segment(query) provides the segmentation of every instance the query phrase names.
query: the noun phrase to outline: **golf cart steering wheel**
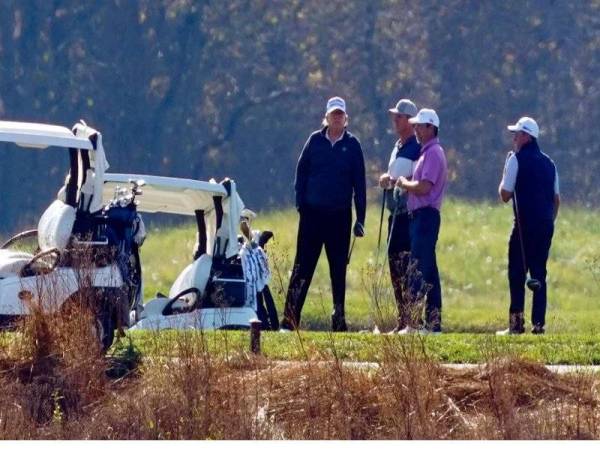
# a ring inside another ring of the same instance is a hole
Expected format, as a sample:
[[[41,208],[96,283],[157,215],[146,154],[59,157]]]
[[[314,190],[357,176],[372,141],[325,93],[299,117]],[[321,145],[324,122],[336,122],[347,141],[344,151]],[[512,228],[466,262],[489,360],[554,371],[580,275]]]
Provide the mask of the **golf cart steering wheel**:
[[[22,240],[36,236],[37,236],[38,232],[37,229],[31,229],[33,230],[28,230],[20,233],[12,237],[3,243],[0,247],[0,249],[5,249],[19,241]]]
[[[195,305],[198,300],[200,293],[199,289],[195,287],[191,287],[186,289],[179,293],[166,304],[163,310],[163,315],[171,315],[173,312],[173,307],[174,303],[182,297],[186,296],[188,294],[193,293],[196,295],[196,299],[192,303],[187,305],[186,308],[191,308]]]
[[[23,277],[39,274],[46,274],[52,272],[56,267],[59,261],[60,257],[60,250],[57,248],[51,248],[51,249],[41,252],[35,255],[21,270],[19,274],[22,278]],[[39,260],[50,255],[56,255],[50,264],[46,263],[38,269],[34,270],[33,267]]]

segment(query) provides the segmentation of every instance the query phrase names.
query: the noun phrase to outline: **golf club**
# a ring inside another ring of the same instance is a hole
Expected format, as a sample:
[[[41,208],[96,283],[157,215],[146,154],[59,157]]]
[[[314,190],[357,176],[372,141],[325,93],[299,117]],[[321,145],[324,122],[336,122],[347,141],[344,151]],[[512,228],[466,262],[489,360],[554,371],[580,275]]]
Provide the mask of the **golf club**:
[[[376,256],[375,260],[377,265],[379,255],[381,242],[382,228],[383,219],[384,215],[385,203],[386,193],[386,189],[383,189],[381,210],[379,226],[378,239],[377,247]]]
[[[526,285],[530,290],[534,292],[540,289],[541,285],[540,281],[534,278],[527,276],[528,268],[527,270],[526,257],[525,252],[519,212],[516,191],[513,195],[513,199],[515,210],[515,214],[517,223],[517,227],[519,235],[520,247],[522,257],[523,267],[525,272],[526,278]]]
[[[399,203],[398,200],[399,196],[403,193],[401,188],[396,186],[394,189],[394,194],[393,192],[395,202],[395,206],[393,215],[386,247],[386,255],[389,251],[389,249],[392,237],[396,219],[398,210]]]
[[[396,187],[394,189],[394,199],[396,200],[391,223],[389,230],[389,234],[387,239],[386,248],[386,256],[389,252],[389,249],[392,237],[397,215],[398,209],[398,203],[397,198],[401,193],[400,188]],[[386,263],[382,263],[380,270],[378,270],[378,282],[379,282],[384,271],[385,264]],[[376,264],[378,264],[378,260],[376,260]],[[385,258],[384,261],[385,262]]]
[[[349,252],[347,259],[347,265],[349,265],[351,257],[353,250],[354,245],[356,240],[356,235],[354,235],[352,239],[352,241]]]

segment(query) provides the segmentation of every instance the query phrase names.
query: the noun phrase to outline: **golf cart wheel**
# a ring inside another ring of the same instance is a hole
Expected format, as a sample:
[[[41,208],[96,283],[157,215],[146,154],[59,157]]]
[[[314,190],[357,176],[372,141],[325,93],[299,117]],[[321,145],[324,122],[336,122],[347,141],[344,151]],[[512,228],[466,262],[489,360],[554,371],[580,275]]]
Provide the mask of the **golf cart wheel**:
[[[78,317],[83,314],[88,316],[88,320],[86,325],[91,341],[96,340],[102,353],[105,353],[111,346],[115,336],[116,326],[116,321],[114,313],[114,309],[107,300],[107,293],[97,289],[91,289],[78,292],[72,295],[61,308],[61,312],[67,317]]]
[[[104,354],[111,346],[114,340],[116,327],[115,320],[113,314],[109,311],[103,311],[96,319],[95,323],[96,329],[96,333],[100,342],[101,349]]]

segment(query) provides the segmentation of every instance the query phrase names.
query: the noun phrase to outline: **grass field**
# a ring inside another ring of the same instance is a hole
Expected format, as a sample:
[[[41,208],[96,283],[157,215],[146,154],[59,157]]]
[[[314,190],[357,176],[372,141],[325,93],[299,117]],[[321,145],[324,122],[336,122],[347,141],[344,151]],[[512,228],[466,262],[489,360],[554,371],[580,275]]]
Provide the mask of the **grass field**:
[[[262,334],[261,345],[263,356],[275,360],[297,361],[337,359],[351,361],[381,362],[384,358],[386,349],[390,347],[399,348],[408,342],[419,347],[428,358],[439,363],[485,363],[496,358],[509,358],[522,359],[550,365],[563,364],[600,365],[600,341],[594,335],[568,334],[539,336],[531,335],[500,337],[485,334],[451,333],[434,336],[393,336],[368,333],[309,332],[287,333],[267,332]],[[159,335],[152,332],[129,332],[135,348],[147,357],[163,357],[176,356],[179,348],[178,343],[182,338],[182,331],[164,331]],[[205,342],[210,352],[217,357],[229,358],[249,352],[249,333],[244,331],[218,332],[198,332],[197,340]],[[117,354],[129,346],[129,340],[123,340],[112,349]]]
[[[486,203],[473,203],[451,198],[443,205],[441,230],[437,248],[438,263],[441,273],[443,296],[443,324],[445,332],[487,333],[506,327],[508,306],[507,257],[507,242],[512,222],[511,206]],[[547,331],[553,334],[562,333],[592,335],[599,331],[598,322],[600,315],[600,283],[597,259],[600,255],[600,223],[597,212],[574,208],[562,208],[557,221],[548,269],[548,296]],[[368,209],[365,238],[357,240],[347,276],[347,319],[351,330],[372,329],[377,322],[383,330],[393,322],[395,306],[389,289],[379,299],[383,312],[383,320],[377,313],[367,288],[378,274],[375,262],[379,214],[377,207],[373,206]],[[157,291],[167,292],[178,273],[190,262],[195,235],[194,225],[157,229],[151,226],[149,236],[142,250],[145,275],[145,298],[152,298]],[[276,239],[268,246],[274,276],[271,285],[280,313],[294,256],[298,217],[293,209],[258,214],[254,228],[273,230]],[[323,251],[303,312],[303,328],[313,330],[327,330],[330,326],[331,301],[327,262]],[[529,295],[526,304],[526,318],[532,301]],[[387,270],[381,278],[389,288]],[[380,263],[385,252],[382,244]],[[384,236],[387,223],[384,219]]]

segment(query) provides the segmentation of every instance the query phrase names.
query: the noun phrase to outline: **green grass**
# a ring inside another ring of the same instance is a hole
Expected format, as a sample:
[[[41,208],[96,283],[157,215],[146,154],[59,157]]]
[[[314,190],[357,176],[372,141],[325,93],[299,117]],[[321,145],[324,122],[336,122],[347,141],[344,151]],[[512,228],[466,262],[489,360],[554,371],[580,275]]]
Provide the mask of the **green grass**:
[[[425,350],[426,354],[434,360],[443,363],[483,363],[495,357],[510,356],[522,358],[547,364],[571,364],[594,365],[600,364],[600,340],[594,335],[571,335],[567,334],[538,336],[530,335],[499,337],[487,334],[449,333],[436,336],[397,336],[377,335],[369,333],[344,333],[310,332],[286,333],[268,332],[262,333],[261,346],[263,356],[279,360],[308,360],[329,359],[334,356],[344,360],[359,361],[383,361],[386,350],[399,349],[403,340],[409,340]],[[155,333],[137,331],[128,333],[136,347],[146,356],[177,356],[178,342],[181,336],[178,331],[163,331],[159,336]],[[249,332],[229,332],[197,332],[198,338],[202,336],[212,354],[220,356],[231,356],[249,350]],[[119,346],[115,345],[115,351],[119,352]]]
[[[512,221],[511,206],[483,202],[473,203],[451,198],[443,206],[441,231],[437,247],[438,264],[441,273],[443,296],[443,329],[448,332],[487,333],[506,326],[509,297],[506,269],[507,263],[507,243]],[[547,332],[552,333],[579,333],[591,335],[597,332],[600,315],[600,282],[593,274],[599,265],[589,262],[600,255],[600,218],[597,212],[574,208],[562,208],[558,217],[548,268],[548,293]],[[167,293],[177,274],[190,262],[195,236],[194,224],[168,229],[151,228],[149,236],[142,249],[145,280],[145,298],[152,298],[157,291]],[[365,288],[365,278],[369,284],[373,278],[373,266],[376,252],[379,212],[375,206],[368,209],[365,238],[357,240],[348,270],[347,283],[347,320],[352,330],[372,329],[375,323],[373,306]],[[254,224],[255,228],[273,230],[276,239],[268,246],[274,277],[271,286],[281,314],[285,291],[294,256],[298,217],[293,209],[259,214]],[[303,312],[303,328],[315,330],[326,330],[330,327],[331,292],[326,259],[323,251]],[[383,303],[389,322],[393,319],[394,304],[389,291]],[[528,293],[525,310],[528,316],[531,300]],[[387,270],[383,275],[383,280],[389,280]],[[385,251],[382,244],[381,262]],[[384,220],[384,238],[387,223]]]

